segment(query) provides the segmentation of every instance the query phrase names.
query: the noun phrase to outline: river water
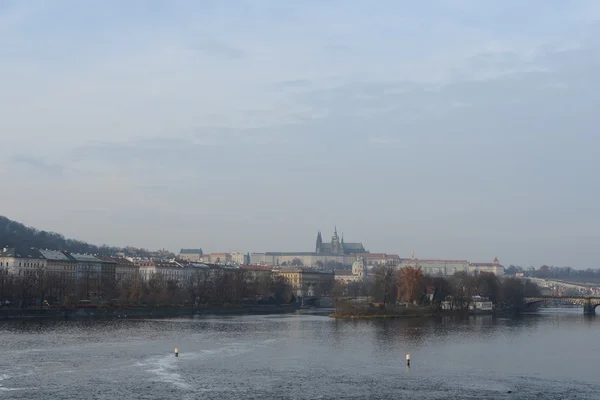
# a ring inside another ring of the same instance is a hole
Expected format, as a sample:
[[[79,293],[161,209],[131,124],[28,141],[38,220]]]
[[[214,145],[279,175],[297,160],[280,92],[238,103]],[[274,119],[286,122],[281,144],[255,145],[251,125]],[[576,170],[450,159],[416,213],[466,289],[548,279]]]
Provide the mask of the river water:
[[[332,319],[324,315],[306,314],[148,320],[38,320],[0,321],[0,399],[366,399],[600,399],[600,317],[583,317],[581,309],[556,309],[512,319],[483,316],[462,319],[452,318],[354,321]],[[405,353],[412,354],[411,368],[405,365]],[[172,352],[177,347],[181,353],[177,359]]]

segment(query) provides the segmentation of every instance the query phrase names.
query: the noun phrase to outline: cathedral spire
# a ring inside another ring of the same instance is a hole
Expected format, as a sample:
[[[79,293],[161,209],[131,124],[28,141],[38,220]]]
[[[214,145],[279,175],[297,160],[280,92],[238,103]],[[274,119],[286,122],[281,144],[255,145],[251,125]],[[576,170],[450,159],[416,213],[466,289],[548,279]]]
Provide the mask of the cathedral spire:
[[[322,240],[321,231],[319,230],[317,235],[315,252],[318,253],[322,252],[321,251],[322,245]]]

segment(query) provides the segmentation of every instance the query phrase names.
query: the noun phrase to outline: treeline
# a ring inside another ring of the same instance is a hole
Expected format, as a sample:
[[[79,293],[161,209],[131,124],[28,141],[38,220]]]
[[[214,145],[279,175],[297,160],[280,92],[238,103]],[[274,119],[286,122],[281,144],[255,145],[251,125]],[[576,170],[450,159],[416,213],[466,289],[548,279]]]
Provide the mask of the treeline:
[[[137,257],[150,257],[153,253],[147,249],[132,247],[127,247],[123,248],[104,245],[100,246],[93,245],[82,241],[66,238],[61,234],[37,229],[32,227],[28,227],[21,223],[11,220],[4,216],[0,216],[0,246],[15,247],[19,249],[24,249],[33,248],[68,251],[75,253],[82,253],[106,255],[114,255],[122,251],[126,256]]]
[[[502,279],[491,273],[482,272],[475,276],[469,275],[464,272],[459,272],[450,277],[434,277],[424,275],[421,268],[409,267],[398,269],[388,266],[375,267],[373,280],[344,284],[337,282],[333,297],[342,298],[370,297],[383,306],[400,302],[411,305],[441,309],[443,301],[450,301],[453,309],[468,309],[474,296],[488,297],[498,308],[519,308],[524,305],[523,301],[525,297],[532,297],[541,295],[538,286],[528,281],[510,277]]]
[[[112,279],[108,279],[91,274],[84,274],[78,279],[71,279],[59,274],[48,273],[41,269],[28,271],[22,276],[16,276],[4,273],[0,269],[0,307],[67,307],[85,303],[114,306],[182,306],[214,306],[250,304],[281,304],[295,301],[292,289],[281,277],[272,276],[267,274],[256,276],[242,270],[226,270],[222,269],[200,270],[181,281],[175,280],[161,274],[154,274],[148,279],[143,279],[139,274]]]
[[[514,265],[510,265],[506,270],[506,273],[513,275],[520,272],[526,276],[545,279],[551,279],[583,282],[600,283],[600,269],[590,269],[580,270],[569,267],[557,267],[544,265],[537,269],[532,267],[526,268]]]

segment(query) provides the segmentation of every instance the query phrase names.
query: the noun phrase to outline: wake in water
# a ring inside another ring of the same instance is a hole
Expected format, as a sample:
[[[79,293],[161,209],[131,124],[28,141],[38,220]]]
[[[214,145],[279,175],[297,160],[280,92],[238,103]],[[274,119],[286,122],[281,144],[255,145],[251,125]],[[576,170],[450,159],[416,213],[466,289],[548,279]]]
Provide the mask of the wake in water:
[[[191,381],[187,381],[182,375],[182,368],[187,369],[192,367],[192,361],[203,360],[207,362],[221,358],[232,357],[251,352],[257,349],[270,345],[277,340],[272,338],[256,343],[244,343],[236,342],[222,343],[221,347],[193,352],[184,352],[175,357],[174,354],[155,356],[150,357],[142,362],[135,363],[135,366],[148,368],[145,371],[155,376],[150,380],[170,384],[181,390],[190,391],[213,391],[210,389],[201,388],[193,385]]]
[[[0,374],[0,392],[17,391],[21,390],[30,389],[31,388],[21,388],[17,387],[13,388],[4,386],[2,382],[8,380],[12,378],[12,376],[5,374]]]

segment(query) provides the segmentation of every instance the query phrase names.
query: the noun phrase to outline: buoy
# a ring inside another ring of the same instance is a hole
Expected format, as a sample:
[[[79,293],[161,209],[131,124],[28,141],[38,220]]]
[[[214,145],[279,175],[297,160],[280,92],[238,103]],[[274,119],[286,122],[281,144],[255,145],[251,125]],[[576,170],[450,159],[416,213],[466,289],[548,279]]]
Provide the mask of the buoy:
[[[410,366],[411,357],[410,354],[406,354],[406,362],[407,366],[411,367]]]
[[[175,357],[178,357],[179,351],[178,353],[178,348],[176,348],[174,349]]]

